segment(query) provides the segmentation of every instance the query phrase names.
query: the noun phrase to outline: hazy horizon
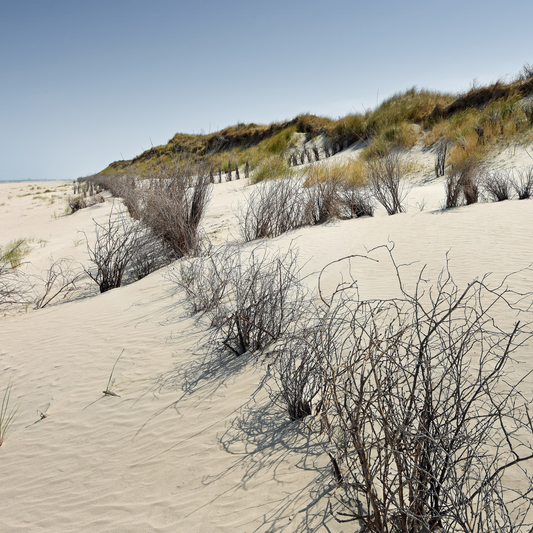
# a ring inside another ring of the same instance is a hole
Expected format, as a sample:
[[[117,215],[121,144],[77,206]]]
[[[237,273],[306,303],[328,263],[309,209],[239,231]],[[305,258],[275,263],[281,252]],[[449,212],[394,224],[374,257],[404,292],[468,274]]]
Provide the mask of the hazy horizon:
[[[240,122],[268,123],[292,118],[306,112],[335,118],[374,107],[393,94],[415,86],[454,94],[468,89],[475,78],[481,85],[517,74],[525,63],[533,60],[529,53],[529,26],[533,5],[522,0],[506,4],[507,17],[501,15],[501,4],[491,1],[475,6],[454,0],[443,6],[415,0],[406,5],[386,1],[367,3],[340,1],[324,4],[315,0],[260,3],[233,1],[223,3],[206,0],[193,3],[162,0],[154,3],[120,0],[75,3],[60,0],[50,3],[29,0],[22,3],[3,2],[0,29],[1,84],[0,141],[3,158],[0,180],[70,180],[102,170],[112,161],[134,157],[151,146],[166,143],[176,132],[193,133],[215,131]]]

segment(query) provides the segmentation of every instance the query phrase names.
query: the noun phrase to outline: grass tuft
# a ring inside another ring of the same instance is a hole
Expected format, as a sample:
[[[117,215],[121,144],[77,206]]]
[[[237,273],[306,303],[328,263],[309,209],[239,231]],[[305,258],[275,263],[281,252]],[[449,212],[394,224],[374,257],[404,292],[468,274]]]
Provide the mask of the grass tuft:
[[[10,242],[4,247],[0,246],[0,262],[9,263],[13,269],[20,267],[22,263],[23,258],[30,253],[30,248],[28,245],[28,239],[16,239]]]
[[[18,415],[18,407],[17,405],[10,407],[10,399],[12,386],[9,382],[4,392],[0,409],[0,447],[4,442],[6,434]]]

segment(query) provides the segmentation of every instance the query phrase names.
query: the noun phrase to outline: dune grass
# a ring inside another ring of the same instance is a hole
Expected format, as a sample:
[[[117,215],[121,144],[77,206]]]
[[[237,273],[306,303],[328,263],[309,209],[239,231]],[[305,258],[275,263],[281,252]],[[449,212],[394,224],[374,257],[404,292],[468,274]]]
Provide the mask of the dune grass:
[[[0,262],[10,264],[11,268],[15,269],[21,266],[23,258],[30,253],[29,240],[22,238],[11,240],[6,246],[0,246]]]
[[[12,387],[11,383],[8,383],[3,395],[1,404],[0,409],[0,447],[4,443],[6,434],[18,415],[18,406],[16,405],[14,406],[10,405],[10,399]]]
[[[523,73],[514,81],[506,84],[500,81],[484,87],[474,87],[462,94],[452,94],[413,87],[390,96],[374,108],[360,113],[353,112],[337,119],[307,113],[301,114],[290,120],[263,125],[238,123],[213,133],[196,135],[177,133],[164,145],[153,147],[129,161],[116,161],[103,170],[101,174],[130,172],[138,176],[148,176],[158,168],[175,166],[190,158],[211,168],[214,174],[227,173],[229,165],[238,165],[241,176],[244,165],[252,172],[256,170],[257,182],[273,173],[268,170],[274,166],[273,157],[288,158],[291,150],[322,136],[326,144],[320,160],[357,141],[366,143],[361,155],[362,159],[370,161],[384,157],[390,152],[410,148],[422,139],[428,148],[445,141],[450,144],[449,161],[458,164],[468,158],[483,159],[488,152],[513,143],[529,143],[533,141],[533,77],[525,79]]]

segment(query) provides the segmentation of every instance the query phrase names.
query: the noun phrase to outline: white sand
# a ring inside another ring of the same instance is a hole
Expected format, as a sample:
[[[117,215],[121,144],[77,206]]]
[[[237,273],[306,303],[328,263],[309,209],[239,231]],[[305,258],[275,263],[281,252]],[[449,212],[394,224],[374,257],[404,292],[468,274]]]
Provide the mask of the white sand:
[[[10,379],[13,386],[12,402],[19,402],[19,414],[1,448],[0,531],[121,532],[153,532],[354,531],[355,524],[338,524],[325,511],[332,478],[329,460],[301,424],[290,423],[282,411],[270,403],[267,391],[258,387],[265,373],[261,363],[245,357],[212,358],[203,343],[206,330],[185,313],[182,294],[176,292],[163,269],[138,282],[100,295],[93,288],[91,297],[0,318],[0,393]],[[419,262],[405,272],[408,283],[425,263],[434,278],[444,264],[447,251],[456,282],[463,283],[491,271],[494,281],[533,262],[533,200],[484,203],[447,211],[438,210],[445,196],[442,181],[411,189],[408,213],[389,217],[381,210],[372,218],[332,222],[321,226],[304,228],[270,241],[270,245],[285,249],[294,241],[299,248],[305,275],[315,272],[332,260],[393,241],[398,263]],[[92,235],[93,219],[104,221],[112,206],[111,200],[63,218],[64,203],[33,200],[31,187],[57,188],[58,184],[10,184],[0,184],[0,244],[21,236],[35,239],[25,269],[32,274],[45,268],[50,255],[87,263],[83,232]],[[203,226],[215,243],[237,237],[235,209],[247,192],[243,181],[217,185]],[[388,297],[396,292],[396,280],[384,253],[378,266],[361,261],[352,263],[363,297]],[[328,269],[324,285],[330,289],[346,274],[347,262]],[[533,290],[533,274],[529,272],[518,275],[514,287],[520,290]],[[516,354],[523,362],[518,371],[520,375],[533,368],[529,347]],[[112,367],[122,351],[114,372],[113,391],[120,396],[103,396]],[[510,162],[523,167],[530,163],[526,154],[517,154]],[[531,378],[523,385],[531,392]],[[40,421],[39,410],[49,415]]]

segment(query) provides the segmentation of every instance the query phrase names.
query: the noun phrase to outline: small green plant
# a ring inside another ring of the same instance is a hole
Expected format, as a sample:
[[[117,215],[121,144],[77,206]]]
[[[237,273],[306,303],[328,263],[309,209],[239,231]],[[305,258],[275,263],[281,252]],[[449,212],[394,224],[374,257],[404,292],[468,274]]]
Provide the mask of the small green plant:
[[[10,407],[10,398],[12,386],[11,383],[8,383],[3,396],[2,403],[0,409],[0,446],[2,445],[5,439],[5,436],[10,427],[15,420],[17,416],[18,410],[18,406]]]
[[[263,161],[253,173],[251,179],[251,183],[257,183],[266,179],[276,179],[290,177],[292,174],[291,170],[284,158],[277,156],[274,156]]]
[[[111,372],[109,378],[108,383],[105,390],[104,389],[103,394],[106,396],[115,396],[119,397],[119,395],[111,390],[113,385],[112,379],[115,367],[122,355],[124,351],[124,349],[123,349],[116,360],[114,364]]]
[[[21,266],[23,258],[30,253],[30,249],[28,245],[28,239],[16,239],[8,243],[6,246],[2,247],[0,245],[0,261],[4,263],[10,263],[12,269],[14,269]]]

